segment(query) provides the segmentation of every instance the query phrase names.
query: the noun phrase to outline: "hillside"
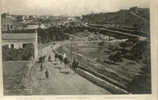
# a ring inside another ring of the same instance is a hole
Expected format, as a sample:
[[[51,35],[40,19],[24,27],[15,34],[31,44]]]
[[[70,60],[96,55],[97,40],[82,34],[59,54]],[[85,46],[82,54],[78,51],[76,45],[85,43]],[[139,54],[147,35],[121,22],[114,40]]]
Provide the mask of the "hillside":
[[[74,43],[73,43],[71,49],[70,44],[66,45],[63,46],[57,49],[58,53],[62,53],[60,54],[66,53],[66,54],[69,60],[71,56],[74,59],[79,62],[79,69],[84,70],[108,82],[133,94],[137,94],[151,93],[151,86],[150,57],[149,50],[150,52],[149,46],[145,46],[148,44],[147,41],[139,41],[132,43],[130,41],[120,42],[116,41],[116,42],[108,42],[103,41],[105,42],[96,43],[80,42],[80,44]],[[111,92],[111,93],[115,93],[117,94],[119,93],[115,91],[118,89],[112,89],[112,87],[107,87],[107,85],[104,88]],[[89,80],[93,81],[93,83],[95,79],[91,80],[93,78],[89,77],[87,78],[88,75],[86,75],[79,73],[81,74],[81,76],[85,77]],[[95,85],[96,84],[100,83],[95,81]],[[70,53],[70,49],[73,51],[71,52]],[[98,86],[102,86],[102,83],[101,85]]]
[[[104,13],[99,13],[93,14],[83,15],[83,17],[82,21],[85,22],[89,23],[90,24],[111,24],[130,27],[135,27],[139,29],[139,31],[142,31],[148,33],[150,32],[149,27],[150,26],[149,23],[149,9],[147,8],[141,8],[133,7],[133,8],[122,10],[116,12]]]

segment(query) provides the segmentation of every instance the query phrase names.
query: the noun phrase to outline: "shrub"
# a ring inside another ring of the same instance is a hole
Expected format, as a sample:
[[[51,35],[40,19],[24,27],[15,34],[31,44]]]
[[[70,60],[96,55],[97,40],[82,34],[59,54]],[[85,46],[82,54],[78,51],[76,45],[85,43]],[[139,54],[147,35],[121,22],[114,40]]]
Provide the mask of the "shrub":
[[[104,42],[102,41],[103,42],[99,42],[98,45],[100,46],[104,46]]]
[[[15,49],[6,47],[2,47],[2,53],[3,57],[2,55],[4,61],[5,60],[29,60],[34,54],[33,45],[29,45],[31,44],[27,45],[25,48]]]
[[[111,61],[116,62],[121,62],[122,60],[122,56],[120,52],[115,52],[115,53],[110,55],[109,58]]]

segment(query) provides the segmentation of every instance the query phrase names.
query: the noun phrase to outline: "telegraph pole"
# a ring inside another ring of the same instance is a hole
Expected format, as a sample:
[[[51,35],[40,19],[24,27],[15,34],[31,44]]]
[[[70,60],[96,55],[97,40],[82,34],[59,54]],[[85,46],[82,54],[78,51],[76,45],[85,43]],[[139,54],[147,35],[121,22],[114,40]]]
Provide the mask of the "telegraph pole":
[[[71,64],[72,62],[72,37],[70,37],[70,50],[71,60]]]
[[[34,48],[34,59],[37,59],[38,55],[38,33],[36,29],[35,31],[35,35]]]

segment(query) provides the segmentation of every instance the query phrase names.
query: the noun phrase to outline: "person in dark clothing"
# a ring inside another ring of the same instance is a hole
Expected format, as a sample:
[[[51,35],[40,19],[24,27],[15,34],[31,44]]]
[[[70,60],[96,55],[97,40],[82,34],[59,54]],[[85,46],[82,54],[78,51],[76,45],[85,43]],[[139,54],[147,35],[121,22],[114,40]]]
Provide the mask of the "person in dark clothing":
[[[43,64],[41,62],[40,68],[42,72],[43,69]]]
[[[46,79],[47,78],[48,80],[49,76],[49,73],[47,69],[45,72]]]
[[[43,56],[39,58],[40,68],[41,72],[43,69]]]
[[[62,55],[58,55],[59,61],[60,59],[60,64],[62,64],[63,60],[63,56]]]
[[[42,63],[42,57],[39,58],[39,63]]]
[[[58,57],[58,54],[56,52],[55,55],[55,62]]]
[[[71,62],[67,59],[69,58],[64,58],[63,61],[66,68],[66,65],[70,63]]]
[[[74,59],[73,64],[72,62],[72,67],[74,71],[78,66],[79,63],[77,63],[79,62]]]

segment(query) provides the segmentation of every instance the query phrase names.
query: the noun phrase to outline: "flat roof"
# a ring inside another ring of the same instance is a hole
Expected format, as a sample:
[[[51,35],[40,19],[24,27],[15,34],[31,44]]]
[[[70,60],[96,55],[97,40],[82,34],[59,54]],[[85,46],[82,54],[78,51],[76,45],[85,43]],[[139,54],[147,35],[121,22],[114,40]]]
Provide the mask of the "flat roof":
[[[2,36],[2,40],[35,40],[36,33],[3,33]]]

